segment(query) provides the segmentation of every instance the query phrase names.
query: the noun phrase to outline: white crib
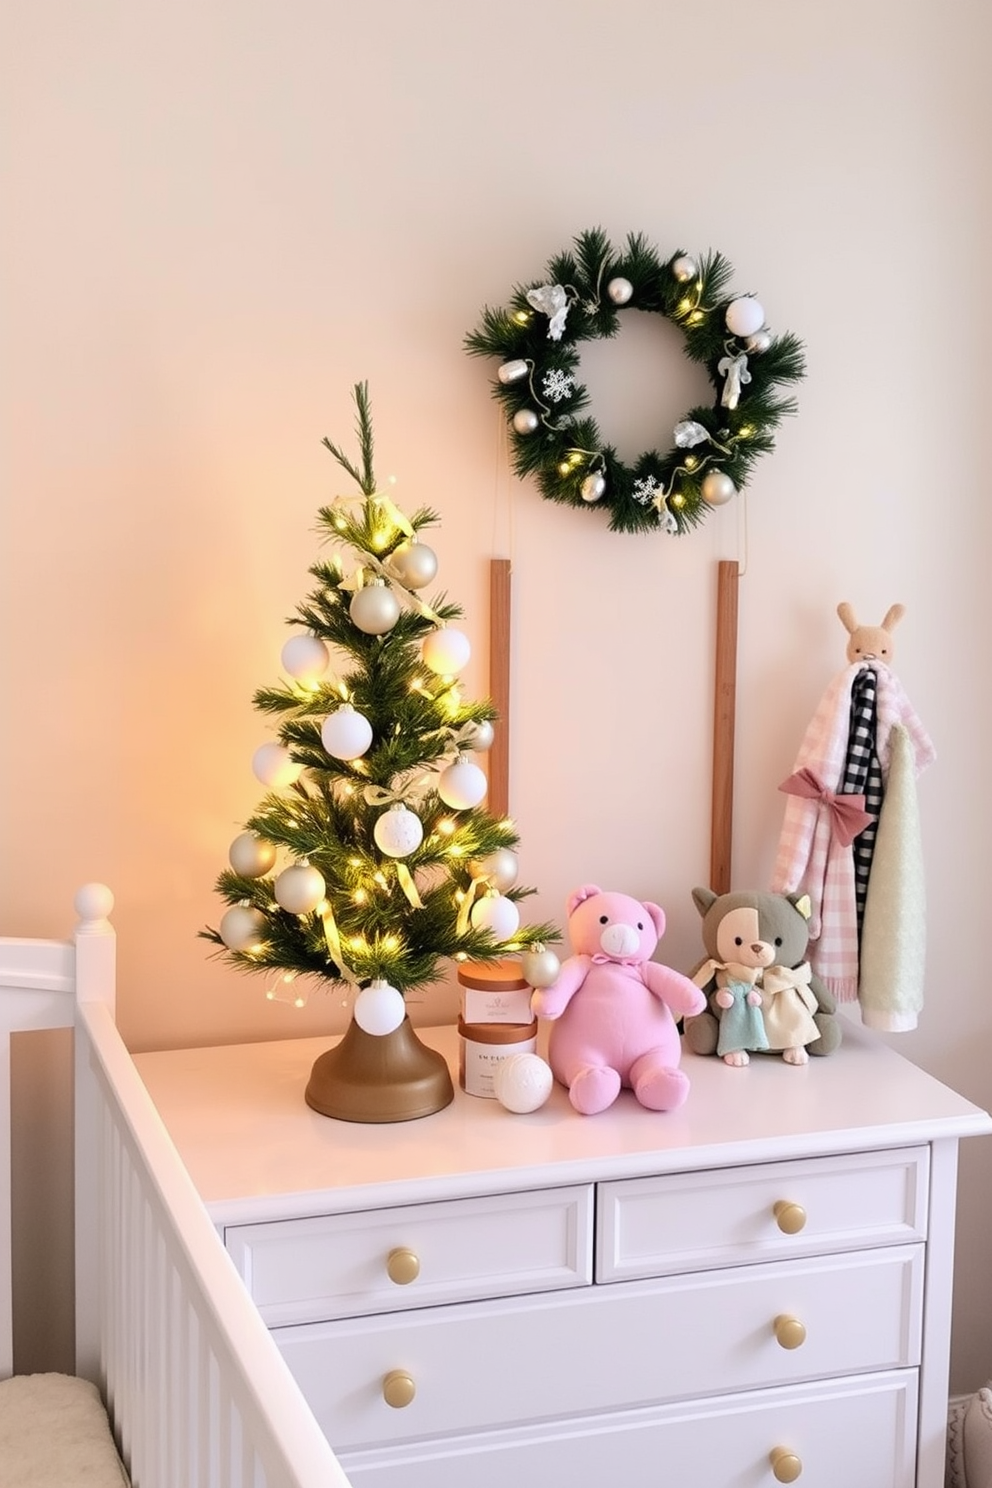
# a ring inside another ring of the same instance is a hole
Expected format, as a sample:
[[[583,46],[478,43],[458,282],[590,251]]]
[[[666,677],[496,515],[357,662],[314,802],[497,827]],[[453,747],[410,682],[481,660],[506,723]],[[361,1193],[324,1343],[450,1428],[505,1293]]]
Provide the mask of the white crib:
[[[108,919],[113,895],[101,885],[88,885],[75,898],[79,920],[73,942],[0,939],[0,1390],[28,1388],[24,1381],[11,1381],[10,1034],[20,1030],[75,1026],[75,1191],[77,1376],[96,1384],[132,1488],[347,1488],[347,1479],[236,1273],[131,1061],[114,1023],[116,937]],[[31,1376],[30,1389],[34,1404],[51,1388],[47,1428],[42,1405],[39,1429],[65,1431],[69,1417],[65,1376]],[[19,1394],[3,1416],[2,1442],[29,1417]],[[62,1483],[114,1481],[80,1474]],[[91,1428],[83,1386],[82,1414]]]

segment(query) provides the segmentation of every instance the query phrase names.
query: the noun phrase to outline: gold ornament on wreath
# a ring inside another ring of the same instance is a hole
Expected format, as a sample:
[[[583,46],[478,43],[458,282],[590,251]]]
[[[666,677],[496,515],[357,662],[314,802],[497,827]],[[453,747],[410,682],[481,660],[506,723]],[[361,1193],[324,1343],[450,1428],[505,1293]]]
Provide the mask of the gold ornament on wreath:
[[[792,333],[776,335],[766,327],[764,309],[752,293],[730,293],[731,265],[719,252],[692,257],[680,250],[664,261],[641,235],[629,235],[623,248],[616,250],[599,228],[578,235],[572,249],[549,260],[544,280],[516,287],[508,307],[484,309],[480,325],[464,339],[469,354],[500,359],[493,391],[507,418],[514,470],[521,476],[534,476],[545,498],[567,505],[607,509],[612,530],[631,532],[662,530],[674,535],[685,533],[744,488],[758,458],[774,449],[773,432],[784,417],[796,411],[795,399],[780,390],[805,376],[803,345]],[[649,450],[627,465],[602,438],[594,417],[588,414],[589,395],[577,378],[582,343],[616,335],[626,308],[661,314],[683,333],[685,355],[706,368],[715,393],[712,404],[690,408],[674,426],[668,451]]]

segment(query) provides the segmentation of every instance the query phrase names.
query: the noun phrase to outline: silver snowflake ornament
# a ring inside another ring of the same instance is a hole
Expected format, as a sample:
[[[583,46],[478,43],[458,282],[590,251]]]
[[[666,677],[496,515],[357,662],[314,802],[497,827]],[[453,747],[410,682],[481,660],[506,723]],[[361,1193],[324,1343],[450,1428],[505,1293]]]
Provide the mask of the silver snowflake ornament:
[[[658,495],[662,489],[654,477],[649,475],[634,482],[632,494],[635,501],[644,506],[656,504]]]
[[[560,369],[552,369],[543,376],[541,385],[544,395],[549,401],[557,403],[571,395],[574,387],[574,378]]]

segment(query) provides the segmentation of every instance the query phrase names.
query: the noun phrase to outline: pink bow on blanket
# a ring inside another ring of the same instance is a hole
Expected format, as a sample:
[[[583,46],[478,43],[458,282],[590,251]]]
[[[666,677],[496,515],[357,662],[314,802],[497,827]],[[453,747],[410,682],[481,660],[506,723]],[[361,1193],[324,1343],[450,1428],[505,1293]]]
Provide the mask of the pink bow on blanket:
[[[802,767],[779,786],[779,790],[787,794],[820,801],[830,812],[832,835],[843,846],[849,845],[876,818],[864,810],[866,797],[862,794],[837,794],[825,788],[809,767]]]

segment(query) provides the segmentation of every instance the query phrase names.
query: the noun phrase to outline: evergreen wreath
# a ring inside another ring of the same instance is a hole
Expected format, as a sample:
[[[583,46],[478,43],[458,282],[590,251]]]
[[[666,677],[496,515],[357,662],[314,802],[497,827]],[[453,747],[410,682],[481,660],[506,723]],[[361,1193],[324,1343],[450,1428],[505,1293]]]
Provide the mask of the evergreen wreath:
[[[664,262],[641,235],[629,234],[624,248],[617,252],[599,228],[578,235],[573,248],[550,259],[544,281],[515,287],[508,308],[485,308],[479,326],[464,339],[468,354],[501,358],[493,391],[508,418],[514,471],[520,476],[535,475],[544,498],[571,506],[599,505],[609,510],[612,531],[685,533],[743,488],[758,457],[774,449],[773,432],[783,417],[796,411],[795,399],[778,391],[782,384],[800,381],[806,372],[802,342],[792,334],[773,335],[764,324],[764,311],[754,296],[728,293],[732,267],[719,252],[695,259],[680,250]],[[602,438],[593,416],[581,416],[591,400],[576,376],[582,342],[616,335],[623,307],[662,314],[683,333],[685,355],[706,367],[716,397],[713,405],[692,407],[675,425],[673,446],[665,454],[650,449],[628,466]]]

